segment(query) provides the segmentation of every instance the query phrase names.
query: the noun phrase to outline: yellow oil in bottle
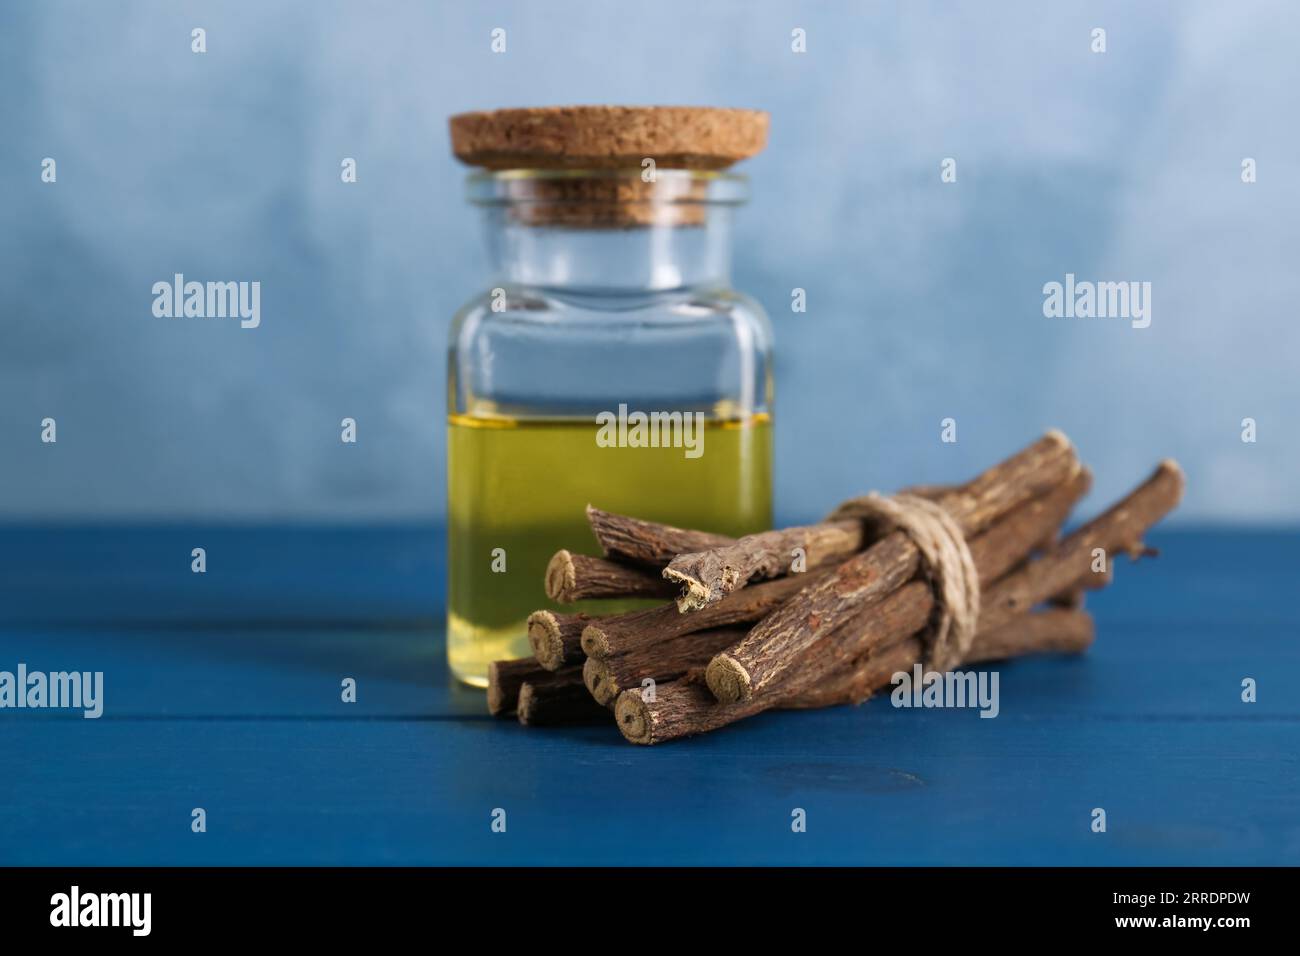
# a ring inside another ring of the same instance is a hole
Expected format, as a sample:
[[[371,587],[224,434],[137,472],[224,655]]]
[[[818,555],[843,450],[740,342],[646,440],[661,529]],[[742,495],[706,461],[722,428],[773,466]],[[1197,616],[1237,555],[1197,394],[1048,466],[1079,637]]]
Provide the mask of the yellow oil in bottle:
[[[771,527],[771,420],[766,414],[740,418],[717,415],[704,418],[699,457],[690,457],[684,447],[631,447],[598,442],[602,426],[594,420],[451,415],[448,422],[449,566],[447,655],[453,674],[467,683],[485,687],[488,662],[528,655],[525,620],[533,610],[560,607],[547,599],[543,588],[544,570],[553,553],[562,548],[578,553],[600,554],[584,516],[586,504],[672,524],[737,536]],[[559,609],[601,613],[646,603],[602,601]]]

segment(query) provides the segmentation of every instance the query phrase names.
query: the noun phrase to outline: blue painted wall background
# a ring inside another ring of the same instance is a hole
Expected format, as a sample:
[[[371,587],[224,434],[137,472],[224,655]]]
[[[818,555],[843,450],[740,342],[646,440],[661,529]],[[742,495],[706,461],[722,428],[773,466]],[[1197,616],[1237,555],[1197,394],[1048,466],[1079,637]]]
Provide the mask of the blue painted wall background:
[[[1299,518],[1295,290],[1300,200],[1298,6],[1284,3],[660,3],[4,3],[0,18],[0,518],[437,519],[443,511],[443,347],[448,317],[483,277],[485,262],[445,131],[448,114],[474,108],[580,102],[721,104],[768,108],[774,117],[770,149],[748,165],[755,198],[738,222],[736,283],[767,304],[778,334],[778,511],[788,519],[811,516],[850,492],[965,476],[1052,424],[1066,428],[1099,473],[1094,500],[1120,493],[1164,454],[1181,458],[1191,478],[1182,520],[1293,523]],[[260,280],[262,327],[153,318],[151,285],[180,271],[192,278]],[[1153,325],[1139,332],[1118,321],[1044,319],[1041,287],[1069,271],[1083,278],[1153,282]],[[357,418],[360,444],[341,445],[337,422]],[[957,417],[960,442],[940,444],[939,420]],[[39,443],[40,420],[57,418],[58,445]],[[340,183],[342,157],[358,159],[359,183]],[[808,313],[789,313],[790,289],[807,289]],[[1240,442],[1240,420],[1257,418],[1259,443]],[[942,158],[957,158],[958,183],[939,182]],[[508,53],[490,53],[489,31],[507,29]],[[39,181],[44,156],[58,160],[58,184]],[[206,28],[208,53],[190,53],[190,30]],[[808,53],[790,53],[791,28],[807,30]],[[1090,30],[1107,29],[1108,52],[1090,53]],[[1241,183],[1240,161],[1257,159],[1259,182]]]

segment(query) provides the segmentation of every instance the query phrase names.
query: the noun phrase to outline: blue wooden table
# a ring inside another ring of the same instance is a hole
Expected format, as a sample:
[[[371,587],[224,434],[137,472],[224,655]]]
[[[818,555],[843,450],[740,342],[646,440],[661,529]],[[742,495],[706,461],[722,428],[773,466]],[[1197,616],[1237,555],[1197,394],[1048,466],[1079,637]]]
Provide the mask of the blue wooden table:
[[[969,710],[896,710],[883,698],[857,708],[764,715],[710,736],[655,748],[630,747],[612,726],[533,731],[485,716],[481,693],[448,682],[441,649],[442,538],[439,528],[334,529],[149,527],[55,528],[0,528],[0,669],[104,671],[106,712],[96,721],[57,711],[0,710],[0,864],[1300,864],[1300,659],[1292,599],[1300,576],[1300,534],[1187,531],[1154,534],[1161,558],[1118,567],[1116,584],[1090,599],[1100,635],[1089,655],[1000,664],[1001,714],[990,721]],[[190,573],[190,548],[206,547],[208,573]],[[359,684],[356,704],[339,699],[345,676]],[[506,810],[506,833],[493,833],[489,823],[496,808]],[[1246,677],[1258,681],[1257,703],[1240,699]],[[807,832],[791,832],[794,808],[807,811]],[[191,812],[206,810],[207,832],[191,832]],[[1091,832],[1095,807],[1107,811],[1107,832]]]

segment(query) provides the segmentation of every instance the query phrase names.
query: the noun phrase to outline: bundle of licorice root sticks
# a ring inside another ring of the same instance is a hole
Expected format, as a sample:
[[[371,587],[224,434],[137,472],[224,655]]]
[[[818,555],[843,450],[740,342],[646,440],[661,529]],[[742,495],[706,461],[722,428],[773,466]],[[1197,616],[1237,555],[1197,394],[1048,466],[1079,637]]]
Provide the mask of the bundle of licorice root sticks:
[[[1065,435],[1055,430],[962,486],[919,486],[890,497],[870,495],[844,502],[820,523],[759,533],[736,539],[587,508],[587,518],[604,557],[559,551],[546,569],[546,595],[559,604],[606,598],[660,599],[658,606],[605,616],[538,610],[527,621],[534,657],[493,662],[489,670],[488,709],[531,726],[612,719],[629,742],[651,744],[711,731],[770,709],[811,708],[862,702],[918,663],[936,672],[1034,653],[1080,653],[1093,641],[1093,621],[1083,608],[1083,593],[1110,583],[1115,555],[1148,555],[1144,533],[1177,505],[1182,493],[1184,474],[1173,460],[1163,461],[1148,479],[1099,516],[1064,535],[1062,529],[1074,505],[1090,489],[1091,477]]]

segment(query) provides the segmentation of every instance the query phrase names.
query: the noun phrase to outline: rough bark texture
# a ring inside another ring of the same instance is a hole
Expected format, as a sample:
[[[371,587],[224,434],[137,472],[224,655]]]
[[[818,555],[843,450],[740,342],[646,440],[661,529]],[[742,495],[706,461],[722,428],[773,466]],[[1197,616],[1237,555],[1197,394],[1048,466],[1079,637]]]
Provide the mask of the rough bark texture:
[[[1002,626],[981,632],[962,663],[964,667],[986,661],[1000,660],[1035,653],[1077,654],[1086,650],[1093,642],[1095,631],[1092,617],[1083,611],[1055,608],[1022,615]],[[850,669],[804,692],[780,706],[790,708],[810,708],[861,703],[882,688],[890,686],[893,675],[901,671],[910,671],[916,663],[923,662],[924,648],[920,636],[912,636],[899,643],[872,652]]]
[[[1082,468],[1054,489],[1017,507],[982,533],[968,539],[968,547],[977,570],[982,589],[1028,559],[1030,552],[1052,538],[1078,502],[1091,488],[1092,474],[1088,469]]]
[[[1034,653],[1081,654],[1091,646],[1095,639],[1095,624],[1090,614],[1081,610],[1053,607],[1023,615],[998,627],[991,628],[979,636],[963,663],[967,665],[1007,659]]]
[[[904,534],[895,533],[841,565],[829,577],[806,588],[768,616],[743,639],[711,660],[706,673],[708,685],[720,701],[729,702],[761,695],[782,682],[785,672],[807,649],[816,645],[846,620],[880,601],[915,576],[919,566],[919,552]]]
[[[591,621],[581,634],[581,649],[590,657],[603,658],[648,648],[684,634],[759,620],[773,611],[793,595],[827,577],[829,569],[819,569],[744,588],[697,612],[682,615],[672,602],[655,608],[605,617]]]
[[[858,659],[927,626],[934,612],[933,592],[928,582],[918,580],[906,584],[881,601],[864,609],[825,639],[808,647],[794,665],[790,676],[805,684],[842,671],[852,671]],[[1057,487],[1039,498],[1023,503],[1003,519],[969,542],[968,546],[983,586],[1021,564],[1030,548],[1041,539],[1046,528],[1054,528],[1064,521],[1072,507],[1091,487],[1091,473],[1082,469]]]
[[[568,614],[543,610],[539,610],[530,615],[527,622],[528,637],[537,662],[546,670],[557,671],[564,667],[581,663],[583,656],[581,645],[581,633],[587,625],[600,619],[584,614]]]
[[[1064,480],[1079,468],[1077,456],[1070,442],[1063,433],[1053,430],[1022,451],[987,470],[965,485],[953,487],[935,498],[959,523],[968,538],[981,531],[1021,502],[1040,495]],[[833,520],[856,516],[855,500],[850,500],[837,508],[827,520]]]
[[[630,688],[639,688],[647,677],[656,682],[673,680],[694,669],[703,668],[715,653],[733,643],[745,633],[744,628],[721,628],[680,635],[630,652],[599,659],[589,657],[583,666],[583,674],[588,690],[599,703],[611,706],[620,692]]]
[[[921,555],[909,536],[900,531],[891,533],[874,545],[839,565],[829,578],[805,590],[767,618],[734,647],[717,656],[707,669],[708,686],[721,702],[732,702],[772,692],[796,660],[851,618],[900,587],[916,573]],[[943,495],[939,499],[969,539],[1022,504],[1077,480],[1081,469],[1069,441],[1054,431],[1018,454],[987,471],[966,486]],[[1042,530],[1017,548],[1016,560],[1024,556],[1043,535]],[[854,512],[853,501],[837,508],[837,514]],[[1025,534],[1022,526],[1005,533],[1009,539]],[[1041,516],[1026,518],[1026,524],[1041,521]]]
[[[580,668],[571,668],[559,673],[550,673],[543,679],[525,681],[519,691],[517,713],[520,724],[533,726],[608,721],[610,716],[608,709],[596,703],[587,691]]]
[[[810,691],[850,674],[872,655],[915,635],[923,644],[934,610],[934,593],[928,582],[918,580],[910,582],[850,620],[826,640],[805,651],[789,672],[787,681],[765,696],[777,704],[793,695]]]
[[[678,554],[706,550],[731,544],[735,540],[726,536],[675,527],[612,513],[588,505],[586,511],[589,524],[606,557],[663,567]]]
[[[656,686],[656,700],[648,702],[632,691],[623,692],[616,703],[616,721],[626,737],[634,743],[653,743],[712,730],[776,706],[789,706],[824,694],[818,682],[853,679],[834,675],[854,672],[845,661],[883,660],[886,648],[914,638],[928,620],[934,598],[925,584],[913,581],[862,613],[835,635],[835,642],[818,647],[801,660],[794,679],[782,688],[783,693],[720,704],[706,687],[686,679]],[[1108,558],[1117,550],[1139,551],[1144,532],[1178,504],[1185,480],[1177,464],[1166,460],[1147,481],[1106,512],[1068,536],[1041,558],[995,582],[987,591],[981,610],[980,629],[968,659],[982,659],[980,653],[1009,654],[1007,641],[1016,639],[1014,629],[1003,630],[1035,605],[1071,590],[1091,577],[1092,547],[1105,548]],[[1108,559],[1107,573],[1114,570]]]
[[[1114,507],[1061,541],[1053,550],[986,587],[978,626],[981,636],[1008,623],[1035,606],[1076,589],[1080,583],[1094,584],[1096,579],[1109,579],[1110,565],[1106,575],[1094,575],[1080,556],[1091,556],[1091,547],[1136,547],[1142,533],[1175,506],[1181,494],[1182,478],[1177,466],[1166,462],[1145,482]],[[919,616],[927,621],[933,609],[933,596],[927,584],[912,582],[878,605],[866,609],[828,638],[806,650],[789,672],[789,682],[796,691],[854,670],[856,661],[911,634],[908,629]],[[986,555],[999,553],[997,548],[984,546],[999,532],[992,528],[970,545],[978,563]],[[1019,564],[1008,549],[991,564],[1010,568]],[[1020,525],[1024,540],[1033,540],[1037,531],[1029,522]],[[772,688],[777,697],[791,692],[790,686]],[[1039,511],[1040,519],[1051,520],[1051,511]]]
[[[630,742],[649,745],[717,729],[769,709],[771,705],[766,699],[719,703],[704,685],[686,679],[656,685],[654,699],[648,700],[636,689],[623,692],[617,699],[614,718],[620,730]],[[858,670],[838,675],[834,681],[789,695],[774,706],[789,709],[822,707],[864,700],[873,691],[889,684],[894,672],[910,670],[924,652],[919,637],[912,636],[875,651],[863,660]],[[1055,610],[1048,615],[1073,615],[1059,634],[1052,628],[1063,625],[1060,619],[1029,622],[1021,618],[1007,626],[978,634],[966,662],[1053,651],[1079,652],[1091,643],[1092,625],[1083,612]]]
[[[615,597],[643,597],[668,599],[678,591],[675,586],[650,570],[622,564],[606,559],[560,550],[550,559],[545,574],[545,588],[547,596],[558,603],[567,604],[584,599]]]
[[[997,626],[1056,594],[1068,591],[1076,584],[1104,583],[1113,572],[1113,558],[1118,551],[1136,555],[1142,554],[1142,539],[1146,531],[1176,506],[1181,499],[1185,481],[1181,468],[1170,459],[1161,463],[1149,479],[1117,504],[1064,538],[1050,551],[1024,568],[994,584],[982,597],[981,626]],[[1093,550],[1099,548],[1105,550],[1105,571],[1093,572]]]
[[[495,716],[503,716],[516,712],[519,690],[525,681],[543,679],[549,672],[540,666],[534,657],[490,662],[488,669],[487,702],[489,713]]]
[[[797,553],[803,556],[803,571],[841,561],[865,546],[864,523],[855,519],[768,531],[743,537],[730,545],[706,551],[677,555],[664,570],[663,577],[682,587],[677,603],[682,612],[697,610],[722,599],[725,595],[745,586],[750,580],[775,578],[790,573]]]

